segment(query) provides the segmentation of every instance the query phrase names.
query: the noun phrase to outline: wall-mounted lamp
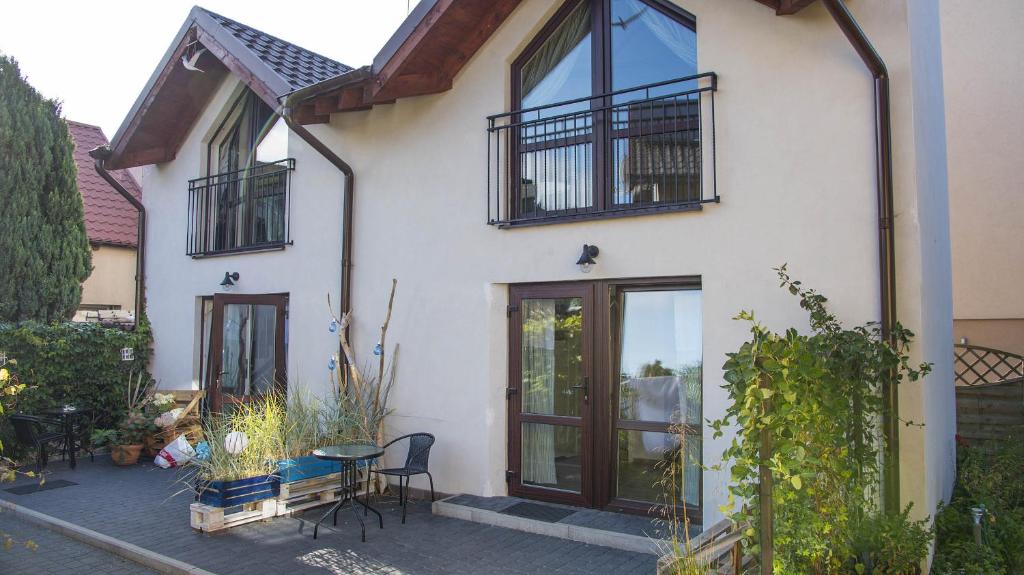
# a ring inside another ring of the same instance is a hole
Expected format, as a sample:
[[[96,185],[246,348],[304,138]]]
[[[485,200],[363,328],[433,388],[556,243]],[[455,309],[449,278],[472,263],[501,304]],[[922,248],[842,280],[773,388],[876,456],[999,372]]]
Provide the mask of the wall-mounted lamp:
[[[599,249],[597,246],[584,244],[581,255],[576,263],[580,268],[583,273],[589,273],[590,269],[596,264],[595,257],[599,256]]]
[[[236,281],[240,280],[240,274],[237,272],[225,272],[225,276],[220,285],[224,291],[228,291],[234,286]]]

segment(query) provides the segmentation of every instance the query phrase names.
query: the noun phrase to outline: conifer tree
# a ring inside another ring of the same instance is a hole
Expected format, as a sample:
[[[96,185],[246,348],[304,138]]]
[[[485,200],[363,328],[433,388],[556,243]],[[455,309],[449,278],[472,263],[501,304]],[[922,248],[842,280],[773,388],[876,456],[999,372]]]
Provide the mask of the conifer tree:
[[[47,322],[69,318],[80,304],[81,284],[91,273],[91,251],[86,234],[82,199],[77,187],[72,141],[58,101],[45,99],[22,77],[17,61],[0,53],[0,321],[17,321],[31,319]]]

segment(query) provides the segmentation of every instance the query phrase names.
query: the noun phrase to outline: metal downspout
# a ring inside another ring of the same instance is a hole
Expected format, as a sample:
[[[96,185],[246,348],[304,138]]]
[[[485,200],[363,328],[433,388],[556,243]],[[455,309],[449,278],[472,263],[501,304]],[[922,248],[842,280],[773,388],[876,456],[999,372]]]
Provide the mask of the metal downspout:
[[[293,111],[291,104],[294,98],[289,96],[278,113],[285,121],[290,129],[295,133],[339,170],[344,176],[343,194],[341,275],[340,280],[341,287],[340,304],[342,314],[349,312],[351,308],[351,266],[353,216],[352,212],[354,191],[354,173],[351,167],[327,146],[313,135],[305,128],[294,121],[291,115]],[[346,362],[344,353],[338,353],[341,361]]]
[[[880,327],[883,338],[895,347],[893,328],[897,321],[895,267],[895,247],[893,213],[892,152],[891,129],[891,107],[888,72],[885,64],[842,0],[822,0],[823,4],[873,76],[874,85],[876,146],[876,164],[879,260],[879,283],[881,310]],[[886,408],[883,418],[883,433],[886,444],[883,486],[884,503],[887,511],[898,512],[900,507],[899,462],[898,394],[897,385],[885,382],[882,392]]]
[[[145,313],[144,305],[145,301],[145,269],[146,239],[146,210],[143,204],[123,187],[107,170],[104,165],[105,161],[112,155],[108,146],[100,146],[88,152],[94,160],[94,165],[97,173],[126,199],[137,211],[138,218],[137,223],[136,289],[135,305],[136,309],[136,326],[140,322]]]

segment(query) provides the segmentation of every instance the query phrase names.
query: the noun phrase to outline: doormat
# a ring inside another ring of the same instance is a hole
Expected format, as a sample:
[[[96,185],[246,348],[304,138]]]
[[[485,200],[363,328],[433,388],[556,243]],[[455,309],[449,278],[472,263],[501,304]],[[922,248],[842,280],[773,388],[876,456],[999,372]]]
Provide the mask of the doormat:
[[[513,505],[501,511],[500,513],[510,515],[553,523],[557,522],[576,512],[576,510],[535,503],[522,502]]]
[[[70,486],[79,485],[76,483],[68,480],[58,479],[59,480],[47,481],[41,485],[35,484],[24,485],[5,489],[6,492],[18,495],[25,495],[37,492],[61,488]]]

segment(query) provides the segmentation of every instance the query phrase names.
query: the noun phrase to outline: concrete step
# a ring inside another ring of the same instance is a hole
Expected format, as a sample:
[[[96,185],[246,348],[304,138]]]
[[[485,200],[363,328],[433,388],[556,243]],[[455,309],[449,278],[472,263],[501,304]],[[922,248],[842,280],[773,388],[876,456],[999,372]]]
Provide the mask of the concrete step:
[[[514,497],[483,497],[463,494],[449,497],[433,503],[433,514],[490,525],[627,551],[663,555],[671,548],[670,527],[665,521],[641,516],[527,500]],[[691,526],[691,538],[700,533],[699,527]]]

